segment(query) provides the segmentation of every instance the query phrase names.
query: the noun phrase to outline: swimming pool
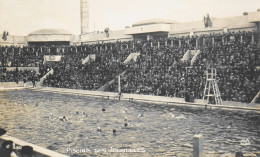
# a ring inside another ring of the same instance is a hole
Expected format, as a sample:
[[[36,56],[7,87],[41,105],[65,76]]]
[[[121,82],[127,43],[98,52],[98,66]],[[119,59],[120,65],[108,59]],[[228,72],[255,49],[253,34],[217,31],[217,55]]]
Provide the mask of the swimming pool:
[[[203,134],[204,138],[204,148],[206,152],[233,153],[240,151],[245,152],[253,152],[260,151],[260,123],[259,125],[260,114],[252,112],[213,110],[206,110],[198,108],[162,105],[146,103],[110,100],[83,96],[68,95],[28,90],[19,90],[17,91],[11,91],[1,92],[0,109],[0,126],[8,130],[7,134],[34,144],[65,154],[72,156],[165,156],[169,155],[184,156],[192,156],[192,143],[193,135],[198,134]],[[68,121],[61,121],[59,118],[65,115]],[[248,141],[250,145],[243,145],[243,141]],[[116,134],[113,135],[112,129],[116,129]],[[101,128],[101,132],[97,131],[98,126]],[[124,127],[127,122],[127,128]],[[84,116],[83,112],[87,113]]]

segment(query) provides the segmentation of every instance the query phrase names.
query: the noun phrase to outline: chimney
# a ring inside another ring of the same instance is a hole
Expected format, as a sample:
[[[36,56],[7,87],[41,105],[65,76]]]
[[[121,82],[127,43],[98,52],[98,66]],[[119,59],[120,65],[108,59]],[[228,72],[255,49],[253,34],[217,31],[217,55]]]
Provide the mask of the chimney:
[[[80,0],[80,5],[81,21],[81,35],[86,34],[88,33],[89,29],[89,5],[88,7],[89,3],[88,0]]]

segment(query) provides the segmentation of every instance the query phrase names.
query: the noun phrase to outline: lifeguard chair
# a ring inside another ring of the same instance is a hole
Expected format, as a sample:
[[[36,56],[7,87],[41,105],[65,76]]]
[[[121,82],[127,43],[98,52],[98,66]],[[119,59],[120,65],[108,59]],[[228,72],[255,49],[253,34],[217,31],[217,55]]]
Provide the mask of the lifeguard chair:
[[[221,100],[221,95],[218,87],[216,79],[217,77],[217,73],[216,68],[209,68],[207,69],[206,78],[206,82],[204,92],[203,99],[203,103],[205,102],[205,98],[207,102],[206,103],[208,104],[210,100],[210,97],[214,97],[215,101],[215,104],[218,105],[223,105],[222,98]]]

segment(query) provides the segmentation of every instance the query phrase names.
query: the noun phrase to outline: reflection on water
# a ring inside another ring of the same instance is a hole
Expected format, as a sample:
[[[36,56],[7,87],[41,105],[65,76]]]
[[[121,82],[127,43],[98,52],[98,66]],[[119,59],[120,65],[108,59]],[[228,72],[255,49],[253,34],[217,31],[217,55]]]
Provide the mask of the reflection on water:
[[[192,141],[193,135],[200,133],[204,135],[205,140],[204,148],[207,152],[234,153],[238,151],[247,152],[253,152],[260,151],[260,125],[259,123],[260,115],[255,113],[238,111],[207,110],[195,108],[181,107],[122,101],[121,102],[81,96],[65,95],[24,90],[0,93],[0,126],[8,130],[7,134],[37,145],[62,153],[74,156],[158,156],[176,155],[177,156],[192,156]],[[133,153],[114,153],[117,151],[140,151]],[[251,143],[247,145],[240,144],[242,140],[247,140]],[[63,122],[60,118],[64,116],[69,120]],[[116,129],[116,133],[114,136],[112,129]],[[99,126],[102,131],[97,131]],[[105,111],[101,111],[104,107]]]

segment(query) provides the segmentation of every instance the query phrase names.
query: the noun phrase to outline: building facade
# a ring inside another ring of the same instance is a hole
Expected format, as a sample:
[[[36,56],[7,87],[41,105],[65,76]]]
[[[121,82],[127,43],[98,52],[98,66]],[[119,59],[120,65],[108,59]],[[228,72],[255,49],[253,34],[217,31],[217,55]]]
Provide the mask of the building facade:
[[[113,31],[107,30],[109,31],[100,32],[88,33],[88,16],[86,15],[88,11],[88,6],[84,6],[86,7],[81,7],[81,18],[84,18],[81,22],[81,35],[74,35],[65,30],[61,29],[47,29],[37,30],[31,33],[27,36],[21,36],[9,35],[6,40],[0,39],[0,45],[15,45],[19,46],[26,45],[31,45],[34,43],[42,44],[46,43],[51,44],[76,45],[87,44],[102,43],[119,41],[140,40],[147,40],[161,38],[171,37],[192,36],[205,34],[222,33],[244,31],[258,31],[258,37],[260,40],[260,8],[255,12],[245,12],[241,16],[222,18],[209,18],[211,26],[206,26],[206,22],[202,19],[201,21],[190,22],[180,23],[176,21],[168,19],[153,19],[142,21],[137,22],[132,25],[132,27],[129,27],[122,30]],[[82,0],[81,3],[88,5],[86,1]]]

